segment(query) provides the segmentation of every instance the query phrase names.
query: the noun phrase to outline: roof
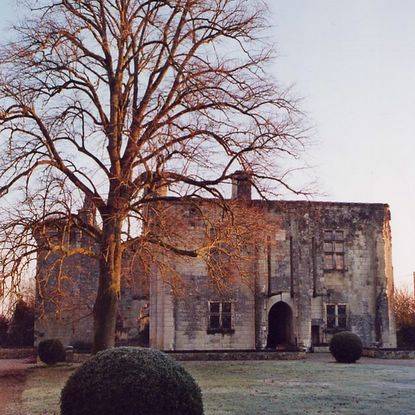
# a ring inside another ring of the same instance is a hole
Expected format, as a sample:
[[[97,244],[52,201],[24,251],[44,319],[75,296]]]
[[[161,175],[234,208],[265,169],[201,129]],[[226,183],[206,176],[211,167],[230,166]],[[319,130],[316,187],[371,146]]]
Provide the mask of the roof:
[[[279,205],[284,204],[282,205],[315,206],[336,206],[340,207],[344,206],[355,207],[364,207],[378,209],[388,209],[390,204],[384,203],[352,202],[321,201],[303,200],[285,200],[283,199],[275,200],[253,199],[248,201],[249,203],[258,204]],[[193,202],[199,201],[214,202],[220,200],[216,198],[201,198],[199,199],[189,199],[185,201],[191,201]],[[180,197],[172,196],[168,196],[162,199],[168,201],[180,201],[183,199]],[[236,199],[224,199],[227,201],[238,200]]]

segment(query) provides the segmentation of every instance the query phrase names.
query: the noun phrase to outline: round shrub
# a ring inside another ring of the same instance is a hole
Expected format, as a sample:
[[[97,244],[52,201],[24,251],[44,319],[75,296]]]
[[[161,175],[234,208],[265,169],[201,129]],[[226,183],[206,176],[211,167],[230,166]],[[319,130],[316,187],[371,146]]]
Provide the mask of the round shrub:
[[[353,363],[360,359],[362,355],[363,350],[363,346],[360,338],[355,334],[351,332],[345,331],[335,334],[331,340],[330,345],[330,351],[333,356],[337,362],[342,363]]]
[[[200,389],[192,377],[185,369],[164,353],[155,350],[130,347],[120,347],[100,352],[81,366],[67,381],[61,393],[61,415],[199,415],[203,415],[203,407]]]
[[[65,361],[65,351],[63,346],[60,340],[56,339],[49,339],[40,342],[38,346],[38,355],[41,361],[49,365],[53,365],[59,362]]]

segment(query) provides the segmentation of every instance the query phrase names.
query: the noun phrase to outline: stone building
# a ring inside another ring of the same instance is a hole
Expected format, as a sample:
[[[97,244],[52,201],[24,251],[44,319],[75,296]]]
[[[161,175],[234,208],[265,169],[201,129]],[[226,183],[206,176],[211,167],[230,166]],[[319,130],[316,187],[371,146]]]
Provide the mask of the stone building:
[[[129,284],[123,284],[120,320],[117,334],[119,342],[135,344],[149,320],[149,345],[164,350],[239,350],[286,349],[292,347],[308,348],[328,343],[333,333],[347,329],[359,334],[365,346],[396,347],[396,335],[391,303],[393,291],[393,271],[391,257],[390,213],[388,205],[382,204],[251,200],[250,181],[243,177],[233,183],[232,198],[247,208],[260,210],[265,221],[271,224],[269,235],[255,249],[246,268],[252,276],[250,284],[237,280],[224,292],[220,292],[211,284],[206,263],[199,257],[180,259],[169,265],[180,275],[188,290],[178,296],[154,266],[148,281],[140,280],[140,265],[135,268],[137,275],[132,275],[131,267],[122,278]],[[52,264],[54,254],[40,250],[38,265],[38,296],[38,303],[50,304],[37,309],[36,333],[37,339],[55,337],[61,338],[66,345],[78,341],[91,341],[92,331],[91,305],[96,287],[97,264],[82,253],[60,264],[72,282],[65,288],[79,293],[70,297],[82,299],[84,304],[77,303],[58,313],[50,301],[56,282],[42,280],[43,270]],[[181,233],[192,235],[192,240],[195,244],[206,226],[192,207],[179,198],[169,198],[161,204],[185,219]],[[212,200],[206,199],[197,202],[199,212],[221,209]],[[89,244],[81,235],[75,235],[72,242],[81,246]],[[57,227],[54,232],[60,236],[61,230]]]

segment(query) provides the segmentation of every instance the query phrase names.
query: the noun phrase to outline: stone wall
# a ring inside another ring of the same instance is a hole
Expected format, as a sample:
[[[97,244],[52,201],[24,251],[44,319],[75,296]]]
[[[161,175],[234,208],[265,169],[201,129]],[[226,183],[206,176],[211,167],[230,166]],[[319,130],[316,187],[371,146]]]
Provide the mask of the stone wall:
[[[226,290],[218,291],[209,273],[206,263],[203,259],[176,256],[171,260],[166,259],[173,274],[178,278],[174,281],[169,279],[169,276],[162,275],[155,269],[150,285],[150,345],[163,350],[204,350],[255,349],[255,297],[252,289],[247,282],[240,279],[226,286]],[[205,228],[203,220],[191,218],[191,222],[186,220],[190,206],[184,206],[174,201],[168,207],[173,218],[181,217],[184,221],[177,221],[183,234],[178,242],[182,248],[191,248],[195,246],[201,246],[205,237]],[[226,301],[232,303],[232,331],[225,333],[214,333],[208,331],[209,319],[209,301]],[[212,211],[209,207],[206,216],[212,218]],[[247,266],[253,268],[250,262]],[[181,290],[175,290],[179,285]]]
[[[254,290],[237,281],[225,297],[219,296],[209,284],[206,267],[201,260],[177,261],[173,266],[189,287],[188,293],[181,297],[176,297],[160,279],[150,298],[157,298],[157,306],[153,310],[155,315],[151,320],[151,331],[160,333],[151,342],[161,349],[170,350],[260,349],[266,349],[269,331],[269,313],[275,304],[282,302],[290,307],[292,315],[290,342],[295,346],[307,348],[312,345],[311,330],[318,330],[319,344],[328,343],[335,330],[327,327],[326,304],[346,305],[347,315],[347,328],[360,336],[365,346],[396,347],[396,338],[392,310],[393,278],[391,260],[390,213],[387,205],[373,204],[243,201],[256,208],[260,207],[270,226],[251,264]],[[222,298],[233,300],[235,305],[235,331],[231,334],[207,334],[208,301]],[[324,234],[327,230],[343,232],[344,254],[344,269],[324,269]],[[193,225],[182,230],[197,239],[198,228]],[[203,209],[219,209],[212,203],[201,205]]]
[[[212,285],[208,283],[207,273],[199,275],[185,275],[185,279],[195,287],[189,294],[176,299],[174,303],[175,339],[174,350],[214,350],[237,349],[255,349],[255,303],[253,293],[241,283],[236,287],[231,287],[226,294],[219,294]],[[209,301],[230,301],[233,305],[232,315],[233,323],[233,333],[208,333]]]
[[[332,336],[326,326],[326,304],[346,304],[348,328],[358,334],[366,345],[378,343],[386,347],[394,347],[396,343],[391,303],[393,291],[393,279],[391,263],[391,242],[389,230],[389,210],[386,205],[376,204],[320,203],[292,202],[275,202],[268,204],[268,214],[279,222],[282,229],[276,231],[272,243],[270,262],[274,264],[269,271],[270,275],[265,275],[267,271],[264,266],[259,267],[262,290],[259,295],[267,297],[267,278],[271,286],[278,286],[280,293],[271,292],[266,301],[268,311],[275,300],[273,293],[292,307],[295,316],[294,335],[299,345],[311,346],[311,324],[320,327],[320,338],[322,343],[328,342]],[[344,258],[345,266],[343,270],[324,270],[323,238],[325,230],[340,230],[344,232]],[[262,318],[263,324],[261,345],[264,346],[267,328],[267,315]],[[288,283],[287,269],[291,269],[291,284]],[[284,243],[292,245],[290,250],[284,247]],[[277,254],[278,246],[285,255]],[[383,302],[378,304],[381,293]]]
[[[218,352],[211,352],[207,351],[201,352],[167,352],[174,359],[178,361],[266,361],[264,360],[271,361],[281,360],[285,361],[290,360],[303,360],[307,357],[305,352],[277,352],[255,351],[226,351],[222,350]]]
[[[42,340],[52,338],[60,339],[65,346],[77,341],[92,342],[93,336],[93,323],[92,310],[98,284],[98,266],[97,261],[85,255],[79,254],[68,257],[55,253],[42,251],[38,254],[35,308],[36,312],[35,327],[35,346]]]
[[[118,340],[123,343],[134,343],[141,329],[143,313],[149,301],[150,327],[150,345],[163,350],[263,350],[269,346],[270,312],[282,302],[290,309],[289,333],[286,340],[291,345],[306,349],[312,345],[312,326],[319,343],[328,343],[334,330],[327,328],[326,304],[347,305],[347,328],[359,334],[365,346],[396,347],[396,336],[392,310],[393,276],[391,257],[390,213],[386,204],[323,203],[317,202],[265,202],[242,199],[240,203],[250,209],[260,210],[266,224],[261,235],[261,241],[249,255],[250,260],[240,268],[250,277],[237,278],[228,286],[219,290],[203,258],[172,258],[162,252],[154,253],[159,265],[151,265],[149,282],[140,280],[140,264],[124,266],[119,320],[117,327]],[[95,298],[99,272],[97,260],[81,253],[69,257],[39,249],[36,309],[36,340],[59,337],[66,346],[78,340],[91,342],[93,332],[92,309]],[[163,204],[173,228],[170,242],[175,243],[175,232],[181,237],[179,246],[184,249],[201,246],[206,234],[208,221],[221,214],[216,202],[203,200],[195,204],[202,215],[195,217],[187,204],[178,199],[170,198]],[[327,230],[344,232],[344,269],[324,269],[324,235]],[[232,330],[228,332],[210,332],[208,326],[210,301],[228,301],[232,303]],[[83,235],[75,235],[68,243],[81,248],[92,244]]]
[[[36,280],[35,321],[35,346],[42,340],[52,338],[60,339],[65,346],[71,345],[79,341],[93,343],[93,307],[97,292],[99,273],[98,259],[82,253],[77,253],[73,255],[67,255],[63,252],[51,252],[40,248],[38,255]],[[124,257],[120,307],[117,322],[117,343],[136,343],[143,328],[141,320],[149,318],[144,315],[147,308],[149,292],[148,283],[141,272],[140,265],[134,262],[133,254],[130,259],[126,253]],[[63,242],[67,243],[68,251],[72,249],[86,249],[93,252],[96,248],[90,239],[78,232],[65,236],[62,227],[49,224],[48,238],[60,238]],[[39,246],[43,245],[37,234]]]

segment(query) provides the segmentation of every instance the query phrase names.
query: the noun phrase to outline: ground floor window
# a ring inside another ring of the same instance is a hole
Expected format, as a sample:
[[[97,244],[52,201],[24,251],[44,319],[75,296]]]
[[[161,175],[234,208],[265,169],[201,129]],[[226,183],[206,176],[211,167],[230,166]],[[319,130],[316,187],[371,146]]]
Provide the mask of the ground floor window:
[[[347,312],[345,304],[326,304],[326,316],[327,320],[326,323],[328,329],[347,329]]]
[[[209,301],[208,306],[209,310],[208,333],[228,333],[233,332],[233,310],[234,306],[232,302],[228,301]]]

